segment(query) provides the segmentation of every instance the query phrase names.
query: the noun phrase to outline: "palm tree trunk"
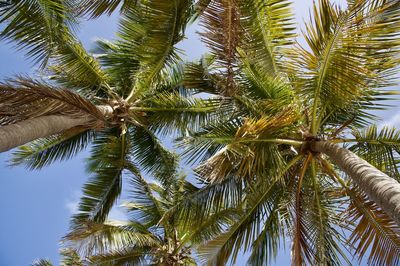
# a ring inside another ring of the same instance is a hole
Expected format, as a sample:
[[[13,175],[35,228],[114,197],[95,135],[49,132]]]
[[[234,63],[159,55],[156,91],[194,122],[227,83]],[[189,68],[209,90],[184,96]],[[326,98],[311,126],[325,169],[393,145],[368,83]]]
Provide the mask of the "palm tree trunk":
[[[328,155],[330,159],[344,171],[357,185],[361,189],[367,194],[369,198],[375,202],[381,209],[400,225],[400,183],[377,169],[373,166],[350,151],[335,144],[327,141],[318,141],[313,143],[312,147],[313,151],[319,152]]]
[[[88,114],[78,118],[60,115],[51,115],[28,119],[17,123],[0,127],[0,153],[27,143],[36,139],[50,136],[78,126],[86,125],[91,122],[93,122],[93,116]],[[113,109],[109,106],[98,106],[98,108],[103,114],[105,118],[112,116]]]
[[[74,119],[67,116],[55,115],[46,116],[25,120],[15,124],[11,124],[6,126],[0,127],[0,152],[6,151],[24,144],[36,139],[53,135],[77,126],[86,124],[89,120],[87,117],[85,118]]]

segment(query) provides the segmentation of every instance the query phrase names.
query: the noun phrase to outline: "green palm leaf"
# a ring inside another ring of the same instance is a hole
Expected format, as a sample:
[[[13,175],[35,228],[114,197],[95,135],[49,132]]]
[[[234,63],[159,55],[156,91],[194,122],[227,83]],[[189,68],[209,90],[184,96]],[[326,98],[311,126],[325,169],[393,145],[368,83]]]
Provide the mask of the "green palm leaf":
[[[286,67],[281,63],[281,57],[284,56],[284,49],[294,42],[295,32],[294,34],[295,27],[293,15],[291,11],[291,7],[292,2],[288,0],[282,1],[252,0],[248,1],[242,1],[240,4],[242,15],[245,19],[241,22],[244,29],[244,36],[245,40],[240,44],[242,51],[240,58],[246,62],[251,62],[254,67],[259,73],[263,73],[263,75],[274,76]],[[246,69],[247,63],[243,64]]]
[[[364,129],[358,129],[354,128],[352,131],[352,135],[356,138],[353,141],[357,143],[350,147],[351,150],[379,169],[385,172],[392,177],[398,179],[400,178],[400,174],[398,171],[400,148],[400,132],[394,128],[385,127],[378,131],[376,124],[369,127]],[[349,139],[344,141],[350,141]]]
[[[63,241],[66,245],[74,247],[77,251],[85,257],[91,256],[93,254],[105,254],[113,250],[122,250],[129,247],[144,248],[151,248],[159,244],[159,240],[148,230],[139,224],[135,223],[123,222],[125,223],[109,221],[102,223],[81,220],[80,223],[75,223],[71,231],[64,237]]]
[[[130,188],[129,195],[134,201],[125,203],[125,207],[126,207],[130,215],[134,220],[139,222],[147,228],[157,225],[163,215],[165,211],[159,201],[154,194],[154,190],[151,185],[142,177],[138,169],[131,163],[127,163],[127,169],[131,172],[132,176],[130,179]]]
[[[312,134],[316,133],[323,116],[336,113],[350,105],[354,105],[354,101],[362,100],[367,97],[374,98],[374,88],[382,89],[389,86],[393,81],[396,57],[399,51],[398,36],[393,32],[398,32],[399,24],[399,12],[398,3],[392,2],[366,1],[359,1],[350,6],[347,11],[342,11],[326,0],[320,0],[318,5],[314,4],[314,20],[308,24],[306,38],[310,51],[305,48],[301,48],[297,63],[301,79],[296,85],[302,92],[304,96],[314,103],[311,111],[312,123],[311,128]]]
[[[122,186],[122,174],[125,167],[125,163],[129,158],[128,152],[131,144],[129,140],[125,135],[121,135],[119,128],[105,131],[98,135],[93,142],[92,155],[88,164],[88,171],[94,175],[84,186],[83,191],[83,196],[79,204],[79,212],[73,218],[78,224],[80,220],[88,220],[97,222],[101,222],[105,220],[113,205],[120,195]]]
[[[88,96],[109,96],[114,95],[108,83],[108,77],[100,67],[99,63],[93,56],[89,55],[82,45],[75,37],[71,35],[60,44],[58,46],[56,51],[53,55],[53,59],[49,68],[50,80],[54,80],[63,86],[70,89],[74,89]]]
[[[110,266],[119,265],[146,265],[146,254],[152,252],[149,250],[144,248],[132,247],[134,248],[124,247],[124,248],[107,253],[93,256],[88,259],[88,262],[94,265]]]
[[[197,188],[189,189],[190,193],[184,197],[181,201],[172,206],[163,216],[162,220],[176,219],[183,228],[192,232],[194,238],[202,236],[205,233],[205,237],[207,237],[207,233],[201,231],[193,231],[193,228],[201,228],[211,222],[210,227],[214,221],[220,217],[222,220],[226,218],[229,219],[235,213],[239,212],[236,206],[239,206],[243,196],[243,188],[242,183],[232,178],[231,179],[227,179],[220,183],[209,184],[201,189]]]
[[[24,146],[19,147],[17,150],[13,152],[13,156],[11,160],[11,165],[19,165],[23,164],[30,169],[40,169],[58,160],[60,161],[67,160],[73,157],[81,151],[86,148],[89,143],[94,139],[94,132],[90,130],[80,129],[75,129],[63,133],[59,135],[43,139],[36,140]]]
[[[60,252],[60,253],[62,257],[60,264],[62,266],[73,266],[71,265],[78,266],[84,266],[82,260],[79,255],[75,250],[71,249],[62,249]]]
[[[49,260],[45,259],[38,259],[40,260],[35,260],[32,264],[32,266],[53,266],[53,265]]]
[[[234,264],[238,254],[241,249],[247,250],[250,246],[252,241],[254,241],[254,237],[260,233],[259,230],[264,216],[260,216],[260,212],[267,216],[274,215],[271,210],[275,209],[275,204],[278,204],[280,196],[280,186],[275,183],[277,182],[271,182],[271,184],[264,184],[264,188],[260,190],[251,188],[254,192],[247,195],[245,200],[243,214],[236,223],[233,224],[226,232],[207,242],[198,249],[199,256],[210,265],[218,265],[225,264],[231,258]],[[278,240],[271,240],[275,242],[280,240],[278,236]],[[276,201],[272,200],[274,197]],[[261,184],[257,184],[259,187]]]
[[[219,82],[218,76],[214,73],[212,73],[214,69],[213,69],[212,65],[216,59],[212,56],[207,55],[197,62],[192,62],[185,64],[184,69],[184,76],[182,81],[182,85],[186,88],[191,89],[198,93],[204,92],[209,94],[218,95],[222,92],[223,88],[218,84]]]
[[[130,153],[134,161],[144,170],[149,173],[163,173],[159,178],[167,178],[171,176],[175,171],[176,167],[176,156],[165,148],[152,131],[143,127],[132,127],[128,129],[129,141],[133,144],[130,148]]]
[[[127,98],[130,102],[135,101],[138,96],[150,89],[161,73],[164,68],[173,66],[179,59],[178,52],[174,46],[177,43],[182,40],[185,27],[190,17],[190,8],[193,2],[189,0],[183,0],[161,1],[152,0],[144,2],[137,9],[132,9],[124,15],[120,23],[120,29],[118,34],[123,42],[128,42],[134,50],[136,60],[140,62],[140,66],[138,71],[134,77],[135,85],[133,89]]]
[[[178,92],[165,92],[163,93],[159,93],[153,96],[143,100],[141,104],[143,107],[140,106],[132,108],[133,111],[137,110],[146,112],[149,117],[149,121],[152,126],[149,128],[161,133],[162,136],[169,135],[174,132],[178,131],[183,133],[187,130],[197,130],[202,126],[216,120],[223,115],[229,112],[231,108],[228,104],[223,102],[218,98],[213,98],[207,99],[182,97]]]
[[[88,0],[84,0],[79,2],[79,13],[82,15],[88,15],[92,18],[96,18],[104,14],[110,15],[120,6],[120,12],[123,13],[127,12],[129,9],[134,8],[137,4],[139,0],[104,0],[94,1]]]
[[[134,77],[140,66],[137,56],[137,49],[135,45],[132,45],[132,40],[127,40],[119,39],[113,42],[105,40],[96,40],[96,46],[93,51],[95,54],[96,58],[100,63],[103,68],[103,70],[106,74],[109,81],[113,86],[113,90],[122,97],[127,97],[134,84],[135,80]]]
[[[68,26],[75,26],[76,22],[73,11],[73,7],[69,1],[37,0],[15,0],[7,1],[0,6],[0,23],[5,23],[5,27],[0,34],[0,38],[16,42],[18,49],[26,49],[29,57],[33,58],[35,62],[40,62],[43,67],[47,62],[56,48],[58,44],[62,43],[65,38],[65,34],[69,32]]]

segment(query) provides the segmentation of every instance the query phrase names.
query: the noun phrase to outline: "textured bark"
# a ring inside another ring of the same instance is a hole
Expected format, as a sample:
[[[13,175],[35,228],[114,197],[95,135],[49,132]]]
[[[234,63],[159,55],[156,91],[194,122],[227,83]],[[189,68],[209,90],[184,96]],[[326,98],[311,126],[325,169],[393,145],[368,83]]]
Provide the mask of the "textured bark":
[[[343,170],[357,185],[361,189],[382,209],[395,221],[400,225],[400,183],[377,169],[373,166],[350,151],[335,144],[324,141],[317,141],[311,146],[314,151],[323,153],[329,156],[331,160]]]
[[[36,139],[50,136],[59,133],[77,126],[87,125],[88,123],[93,122],[93,117],[90,115],[85,115],[79,118],[75,118],[61,115],[50,115],[39,117],[26,120],[13,124],[0,127],[0,153],[27,143]],[[99,109],[103,114],[105,118],[112,116],[113,109],[109,106],[98,106]]]

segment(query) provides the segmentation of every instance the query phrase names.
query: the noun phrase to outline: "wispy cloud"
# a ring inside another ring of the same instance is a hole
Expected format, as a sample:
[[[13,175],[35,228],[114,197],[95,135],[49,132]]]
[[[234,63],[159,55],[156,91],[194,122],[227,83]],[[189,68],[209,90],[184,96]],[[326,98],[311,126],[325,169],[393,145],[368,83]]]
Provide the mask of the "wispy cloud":
[[[78,211],[79,202],[81,195],[82,194],[78,191],[74,191],[70,197],[70,198],[65,201],[65,207],[69,212],[72,215],[77,213]],[[108,216],[108,219],[113,220],[124,221],[128,220],[128,217],[126,213],[125,208],[122,207],[117,204],[117,205],[112,208]]]
[[[72,193],[72,194],[65,202],[65,208],[69,211],[71,215],[74,214],[76,214],[78,211],[79,200],[81,195],[81,193],[77,190]]]
[[[78,201],[68,201],[65,206],[70,213],[70,214],[74,214],[77,213],[78,209]]]

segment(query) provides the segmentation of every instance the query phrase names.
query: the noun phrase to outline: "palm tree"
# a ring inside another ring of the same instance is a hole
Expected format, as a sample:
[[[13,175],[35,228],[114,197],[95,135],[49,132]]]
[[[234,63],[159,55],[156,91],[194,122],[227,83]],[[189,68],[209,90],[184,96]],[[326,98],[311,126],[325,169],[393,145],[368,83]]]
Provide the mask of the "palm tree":
[[[211,187],[219,187],[221,194],[205,193],[201,201],[210,202],[191,213],[192,200],[182,204],[172,212],[183,220],[189,228],[205,217],[213,204],[213,211],[240,206],[244,215],[223,234],[198,249],[198,255],[213,265],[222,265],[230,259],[234,262],[239,252],[251,250],[250,264],[265,265],[275,256],[287,233],[292,237],[292,261],[294,265],[311,264],[341,265],[347,261],[343,248],[350,245],[361,258],[369,251],[369,263],[379,265],[398,265],[400,258],[400,176],[398,170],[400,139],[400,131],[386,127],[380,130],[370,123],[377,119],[370,111],[386,108],[380,101],[390,99],[394,93],[388,89],[396,83],[400,44],[400,5],[399,1],[369,0],[348,1],[346,10],[325,0],[319,0],[313,7],[313,15],[304,32],[305,45],[296,43],[289,1],[250,0],[246,1],[211,0],[201,16],[200,24],[206,29],[202,35],[212,54],[209,59],[189,66],[186,71],[188,80],[193,80],[192,87],[205,88],[208,94],[224,96],[223,102],[234,106],[232,113],[219,122],[211,123],[200,130],[188,133],[182,140],[181,145],[190,161],[201,161],[196,172]]]
[[[192,244],[209,239],[222,231],[222,226],[229,223],[237,213],[234,209],[209,216],[199,227],[187,230],[180,226],[180,220],[173,217],[165,217],[167,211],[179,204],[187,197],[192,197],[201,190],[185,180],[185,175],[178,175],[172,176],[162,183],[150,183],[145,180],[134,165],[130,164],[128,168],[131,173],[130,181],[131,187],[129,195],[129,201],[123,205],[128,211],[129,221],[115,221],[109,220],[102,223],[98,223],[88,220],[72,219],[72,231],[64,238],[64,244],[78,251],[87,263],[98,265],[196,265],[192,252]]]
[[[0,152],[31,142],[15,151],[12,164],[23,164],[32,169],[38,169],[57,160],[69,159],[91,143],[92,153],[87,167],[94,175],[84,187],[84,195],[80,205],[81,215],[97,222],[103,222],[114,202],[120,195],[125,162],[132,159],[146,172],[161,171],[167,173],[175,168],[176,156],[164,148],[156,135],[163,136],[173,131],[185,129],[195,122],[205,122],[213,117],[213,112],[220,112],[219,100],[190,99],[181,89],[183,73],[176,44],[183,39],[185,27],[195,12],[195,3],[191,0],[157,1],[125,1],[128,6],[121,16],[117,38],[113,41],[98,40],[93,54],[88,53],[74,35],[73,29],[77,27],[77,11],[86,10],[84,1],[76,8],[75,1],[35,0],[2,1],[0,8],[0,22],[5,24],[1,34],[2,39],[16,42],[18,48],[23,48],[29,57],[40,64],[43,78],[35,79],[21,75],[0,84]]]

